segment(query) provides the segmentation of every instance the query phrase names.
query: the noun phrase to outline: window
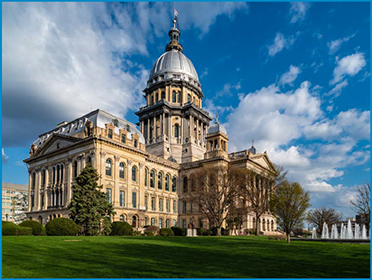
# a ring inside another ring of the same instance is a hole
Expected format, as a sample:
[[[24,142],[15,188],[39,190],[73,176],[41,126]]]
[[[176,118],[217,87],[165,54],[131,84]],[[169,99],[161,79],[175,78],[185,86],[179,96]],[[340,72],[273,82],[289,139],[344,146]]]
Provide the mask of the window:
[[[60,167],[61,166],[57,165],[57,183],[61,182],[60,181]]]
[[[46,176],[45,178],[46,172],[44,169],[42,172],[42,185],[45,185],[46,181]]]
[[[163,176],[161,172],[159,172],[158,175],[158,189],[160,189],[160,191],[163,187],[163,183],[162,176]]]
[[[153,211],[157,210],[155,208],[155,197],[152,197],[151,200],[151,210]]]
[[[166,201],[166,212],[168,212],[169,214],[170,210],[170,201],[168,198]]]
[[[145,226],[149,225],[148,224],[148,218],[146,216],[144,220]]]
[[[176,221],[177,220],[173,219],[173,226],[176,226]]]
[[[183,201],[182,213],[185,214],[187,210],[187,202],[185,201]]]
[[[177,102],[180,103],[180,92],[177,92]]]
[[[125,178],[125,166],[123,162],[121,162],[119,166],[119,177],[123,179]]]
[[[176,213],[177,211],[177,205],[176,202],[177,204],[176,200],[173,200],[173,213]]]
[[[183,192],[187,192],[187,187],[188,189],[187,182],[188,184],[187,180],[187,177],[184,177],[183,180]]]
[[[176,100],[176,93],[174,90],[172,93],[172,102],[174,102],[175,104]]]
[[[112,172],[112,163],[110,159],[107,159],[106,162],[106,174],[107,176],[111,176]]]
[[[120,193],[120,206],[125,206],[125,192],[121,190]]]
[[[137,197],[136,192],[132,192],[132,204],[133,208],[136,208],[137,206]]]
[[[108,132],[108,138],[112,139],[113,137],[113,133],[112,129],[109,129]]]
[[[137,182],[137,168],[138,167],[134,166],[132,168],[132,181]]]
[[[75,160],[75,165],[74,176],[76,179],[77,175],[77,163]],[[56,176],[55,172],[55,170],[56,172],[55,167],[53,167],[53,184],[55,184],[55,174]],[[35,173],[33,173],[32,186],[34,189],[35,185]]]
[[[190,211],[192,214],[193,210],[193,204],[194,203],[190,202]]]
[[[107,188],[106,191],[106,197],[108,202],[111,203],[112,203],[112,189],[111,188]]]
[[[126,125],[126,129],[129,133],[131,130],[130,129],[130,125]]]
[[[155,172],[156,171],[152,170],[150,176],[150,187],[153,188],[155,187]]]
[[[44,195],[45,194],[41,195],[41,207],[44,207]]]
[[[159,227],[160,229],[163,228],[163,218],[159,218]]]
[[[154,102],[154,98],[155,97],[151,96],[151,106]]]
[[[176,180],[177,180],[175,176],[172,178],[172,192],[176,192],[177,190],[176,184]]]
[[[193,178],[190,179],[191,191],[195,191],[195,179]]]
[[[78,164],[76,160],[74,163],[74,177],[76,178],[78,175]],[[55,168],[53,168],[53,184],[55,181]]]
[[[127,135],[123,134],[121,136],[121,141],[122,143],[126,143],[126,136]]]
[[[158,94],[156,94],[155,97],[155,102],[158,102]]]
[[[165,190],[168,191],[169,191],[169,175],[167,174],[165,178]]]
[[[187,96],[187,102],[190,102],[191,100],[191,95],[189,93]]]
[[[120,221],[123,222],[125,221],[125,219],[124,215],[120,215]]]
[[[163,200],[161,197],[159,200],[159,211],[162,212],[163,210]]]
[[[149,169],[145,168],[145,185],[147,188],[148,184],[148,177],[147,179],[148,175],[148,170]]]
[[[148,210],[148,196],[145,196],[145,209]]]
[[[183,218],[182,223],[183,228],[186,228],[186,219],[185,221]]]
[[[165,92],[162,92],[161,95],[161,99],[165,99]]]
[[[151,226],[154,226],[155,224],[155,218],[151,218]]]
[[[179,125],[176,124],[174,127],[174,137],[178,138],[179,136]]]
[[[134,147],[137,148],[138,146],[138,140],[136,138],[134,141]]]
[[[169,219],[166,219],[166,222],[165,227],[168,228],[170,227],[170,223]]]

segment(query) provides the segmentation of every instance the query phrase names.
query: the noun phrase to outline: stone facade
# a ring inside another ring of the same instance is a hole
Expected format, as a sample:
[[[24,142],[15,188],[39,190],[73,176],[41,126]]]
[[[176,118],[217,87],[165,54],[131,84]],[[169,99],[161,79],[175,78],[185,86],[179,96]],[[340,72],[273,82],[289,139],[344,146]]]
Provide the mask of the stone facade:
[[[190,60],[182,53],[183,49],[178,41],[180,33],[174,26],[169,33],[171,40],[167,46],[166,51],[156,62],[152,70],[145,91],[146,105],[136,113],[139,117],[139,130],[135,125],[101,110],[96,110],[70,122],[62,122],[54,129],[41,135],[31,146],[29,158],[24,161],[28,164],[29,178],[29,218],[38,220],[44,224],[48,221],[57,217],[68,217],[69,211],[67,207],[72,197],[71,185],[89,161],[96,168],[100,176],[99,182],[116,212],[113,221],[125,220],[141,231],[145,225],[155,225],[161,227],[170,227],[174,225],[185,227],[191,222],[197,226],[209,227],[208,222],[185,198],[192,190],[193,174],[202,168],[208,166],[226,166],[230,165],[254,171],[259,177],[258,183],[267,184],[267,188],[272,188],[276,172],[266,153],[258,154],[253,147],[249,150],[228,154],[228,138],[226,130],[218,121],[210,126],[211,117],[202,107],[203,95],[196,71]],[[266,213],[259,219],[261,231],[273,231],[276,227],[275,219],[270,213]],[[244,215],[243,229],[254,229],[254,213],[248,212]],[[248,207],[247,201],[236,202]]]

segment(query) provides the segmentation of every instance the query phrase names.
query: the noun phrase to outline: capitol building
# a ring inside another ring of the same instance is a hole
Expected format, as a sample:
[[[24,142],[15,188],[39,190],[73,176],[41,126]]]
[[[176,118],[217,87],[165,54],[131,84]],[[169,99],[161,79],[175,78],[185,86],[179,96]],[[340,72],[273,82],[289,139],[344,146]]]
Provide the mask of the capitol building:
[[[259,154],[253,146],[250,149],[228,153],[228,132],[217,120],[213,121],[209,114],[202,106],[204,96],[197,72],[190,59],[186,57],[179,41],[181,31],[174,25],[169,32],[170,41],[166,46],[166,51],[155,62],[144,90],[146,105],[136,112],[140,122],[136,125],[102,110],[98,109],[69,122],[62,122],[53,129],[40,135],[37,140],[32,143],[29,158],[24,160],[28,165],[29,179],[29,207],[27,216],[44,224],[57,217],[69,217],[68,205],[72,197],[72,186],[83,168],[90,162],[100,175],[99,183],[116,213],[112,221],[126,221],[138,230],[142,230],[146,225],[155,225],[161,228],[175,225],[186,228],[192,221],[198,227],[209,228],[209,220],[185,198],[192,190],[194,175],[203,168],[217,166],[232,166],[252,170],[257,176],[256,184],[265,184],[272,189],[275,181],[276,171],[266,152]],[[276,218],[268,212],[262,215],[258,222],[261,231],[270,232],[276,230]],[[242,229],[254,229],[255,214],[247,210],[243,218]],[[248,201],[241,202],[249,209]]]

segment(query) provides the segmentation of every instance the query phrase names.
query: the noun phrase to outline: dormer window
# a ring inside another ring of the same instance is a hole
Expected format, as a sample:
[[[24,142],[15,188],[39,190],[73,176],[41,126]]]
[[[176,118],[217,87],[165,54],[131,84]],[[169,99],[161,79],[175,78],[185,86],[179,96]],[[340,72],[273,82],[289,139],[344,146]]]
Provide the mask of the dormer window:
[[[130,132],[130,125],[127,125],[126,128],[127,131]]]
[[[113,133],[112,129],[109,129],[108,132],[108,138],[112,139],[113,137]]]
[[[121,136],[121,141],[122,143],[126,143],[126,136],[127,135],[123,134]]]
[[[187,96],[187,102],[190,102],[191,100],[191,95],[189,93]]]
[[[119,120],[115,119],[111,122],[113,122],[114,126],[118,127],[118,121]]]
[[[134,147],[137,148],[138,144],[138,142],[136,138],[134,141]]]

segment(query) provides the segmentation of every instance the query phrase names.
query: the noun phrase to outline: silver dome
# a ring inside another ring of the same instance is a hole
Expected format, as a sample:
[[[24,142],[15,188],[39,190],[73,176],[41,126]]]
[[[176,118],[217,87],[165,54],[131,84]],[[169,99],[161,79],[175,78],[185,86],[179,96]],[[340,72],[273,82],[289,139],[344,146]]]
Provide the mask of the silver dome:
[[[227,135],[227,132],[224,126],[222,126],[217,120],[216,123],[213,124],[209,126],[208,133],[208,134],[212,134],[220,132],[226,135]]]
[[[199,83],[198,75],[194,67],[192,62],[181,52],[177,50],[168,51],[159,57],[155,63],[151,71],[149,80],[161,74],[171,73],[175,73],[186,74],[194,79]]]

